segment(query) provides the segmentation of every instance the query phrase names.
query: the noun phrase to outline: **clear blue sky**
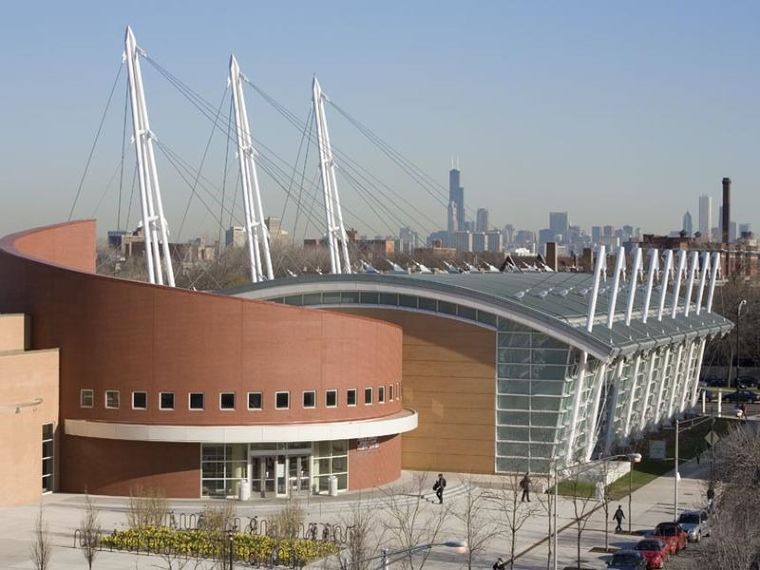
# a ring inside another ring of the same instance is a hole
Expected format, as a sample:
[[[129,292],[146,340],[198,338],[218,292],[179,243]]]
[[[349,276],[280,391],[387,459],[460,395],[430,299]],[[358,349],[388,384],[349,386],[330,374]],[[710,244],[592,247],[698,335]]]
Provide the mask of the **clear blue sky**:
[[[309,104],[311,75],[316,72],[328,95],[446,185],[451,155],[459,155],[467,205],[490,208],[492,224],[538,229],[547,225],[548,209],[568,210],[574,224],[631,224],[657,233],[679,228],[682,213],[689,208],[697,224],[697,197],[704,192],[713,196],[715,225],[722,176],[734,179],[735,219],[760,229],[760,33],[760,2],[544,2],[266,2],[16,2],[4,5],[0,29],[0,158],[0,233],[66,219],[110,87],[120,64],[125,25],[133,25],[139,44],[155,59],[215,104],[225,89],[228,55],[235,51],[246,74],[283,103],[305,117]],[[152,125],[160,139],[197,165],[211,127],[155,70],[143,65]],[[118,160],[125,85],[123,76],[74,217],[97,215],[102,231],[115,225],[117,193],[115,184],[95,208]],[[445,226],[445,211],[361,139],[334,111],[329,116],[333,140]],[[293,161],[301,136],[249,89],[249,109],[256,135]],[[158,158],[170,226],[176,231],[190,192]],[[195,202],[182,236],[217,232],[213,219]],[[220,183],[224,144],[216,137],[205,174]],[[262,178],[266,213],[279,215],[283,193]],[[345,187],[346,204],[360,210],[363,204]]]

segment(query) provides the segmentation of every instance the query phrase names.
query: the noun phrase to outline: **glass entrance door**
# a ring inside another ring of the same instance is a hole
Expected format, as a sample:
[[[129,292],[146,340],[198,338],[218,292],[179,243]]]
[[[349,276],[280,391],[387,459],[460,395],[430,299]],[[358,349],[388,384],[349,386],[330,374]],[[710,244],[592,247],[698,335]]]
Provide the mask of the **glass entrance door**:
[[[288,457],[284,455],[278,455],[276,458],[276,493],[277,497],[288,497],[287,474],[287,467]]]
[[[296,494],[309,494],[311,484],[311,455],[291,455],[286,453],[269,455],[250,455],[250,476],[252,497],[267,496],[286,497]]]
[[[293,456],[288,458],[289,462],[288,472],[289,474],[289,484],[291,493],[299,493],[304,492],[308,493],[310,486],[310,456]]]

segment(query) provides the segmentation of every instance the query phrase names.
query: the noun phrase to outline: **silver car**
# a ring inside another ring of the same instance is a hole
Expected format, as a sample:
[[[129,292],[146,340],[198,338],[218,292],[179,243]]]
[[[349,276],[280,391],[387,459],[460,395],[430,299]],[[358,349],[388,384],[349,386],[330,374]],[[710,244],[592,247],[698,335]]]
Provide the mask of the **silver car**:
[[[699,542],[703,536],[710,536],[710,530],[709,517],[706,511],[686,511],[680,514],[678,521],[679,526],[687,533],[689,542]]]

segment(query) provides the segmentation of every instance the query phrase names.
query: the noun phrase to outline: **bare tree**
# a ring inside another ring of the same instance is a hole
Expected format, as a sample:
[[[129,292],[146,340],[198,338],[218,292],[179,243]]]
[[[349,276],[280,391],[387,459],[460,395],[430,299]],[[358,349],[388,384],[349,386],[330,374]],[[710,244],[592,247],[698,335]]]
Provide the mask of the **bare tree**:
[[[50,540],[49,532],[47,523],[44,519],[42,506],[40,506],[33,531],[34,535],[30,553],[34,566],[35,570],[48,570],[52,552],[52,546]]]
[[[379,545],[383,543],[386,527],[378,523],[377,511],[373,507],[360,501],[351,506],[349,512],[342,516],[339,523],[346,529],[345,542],[341,551],[336,556],[340,570],[369,570],[377,566],[377,560],[380,556],[380,549]]]
[[[514,568],[517,544],[517,536],[527,520],[541,508],[522,501],[522,494],[523,490],[521,485],[522,475],[517,473],[504,476],[502,485],[496,496],[500,510],[504,517],[504,528],[507,532],[508,542],[508,549],[510,568]]]
[[[487,544],[498,535],[502,530],[497,523],[491,511],[493,507],[489,504],[492,496],[477,488],[471,479],[466,482],[466,493],[459,508],[454,509],[453,514],[464,526],[464,537],[468,545],[467,560],[467,568],[472,569],[476,557],[485,550]]]
[[[81,544],[83,550],[83,554],[90,570],[92,569],[94,560],[97,554],[99,545],[101,528],[98,518],[99,513],[90,496],[86,493],[85,500],[84,511],[80,523]]]
[[[593,495],[580,478],[580,471],[576,470],[570,479],[574,513],[574,523],[576,526],[576,557],[577,568],[581,568],[581,548],[582,536],[593,512]]]
[[[168,515],[168,502],[162,490],[137,486],[130,489],[130,495],[127,508],[127,524],[132,528],[159,527],[164,526]]]
[[[405,552],[401,561],[403,567],[409,570],[418,570],[423,568],[429,557],[430,549],[423,549],[414,556],[414,548],[421,545],[434,544],[439,537],[443,525],[449,513],[448,504],[432,504],[424,496],[431,488],[429,475],[425,473],[415,473],[410,484],[391,488],[385,492],[384,509],[387,515],[386,529],[394,540],[394,546]]]
[[[555,498],[552,486],[552,477],[549,472],[545,477],[545,482],[546,492],[534,494],[542,511],[546,514],[547,526],[547,562],[546,569],[550,570],[552,560],[553,546],[553,533],[557,531],[554,527],[554,518],[553,513]]]

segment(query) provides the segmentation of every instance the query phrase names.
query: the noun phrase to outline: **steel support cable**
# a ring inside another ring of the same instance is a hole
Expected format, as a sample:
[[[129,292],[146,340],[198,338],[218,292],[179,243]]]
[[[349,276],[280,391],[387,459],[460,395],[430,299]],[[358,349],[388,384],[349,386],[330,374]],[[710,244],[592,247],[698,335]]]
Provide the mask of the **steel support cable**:
[[[129,221],[132,207],[134,192],[136,184],[138,167],[136,163],[135,163],[132,177],[130,195],[127,210],[127,214],[125,223],[125,227],[129,232]]]
[[[213,137],[217,127],[217,123],[221,109],[227,94],[227,88],[226,85],[223,94],[220,100],[210,133],[204,149],[194,182],[193,192],[191,193],[187,203],[177,235],[178,242],[180,239],[193,197],[195,193],[194,189],[197,184],[206,160]]]
[[[381,180],[372,174],[365,168],[338,147],[333,145],[333,149],[336,155],[341,161],[344,172],[350,168],[355,170],[355,178],[362,179],[379,193],[385,195],[385,193],[372,182],[368,177],[372,178],[379,184],[384,187],[398,199],[402,201],[410,208],[416,211],[418,215],[425,218],[435,227],[436,223],[423,212]],[[298,116],[284,106],[258,86],[246,79],[245,81],[263,98],[291,123],[295,127],[300,130],[304,130],[304,125]],[[318,145],[315,135],[311,134],[310,139]],[[438,200],[443,206],[447,206],[448,201]],[[363,176],[362,171],[368,175]]]
[[[79,182],[76,192],[67,220],[70,221],[77,203],[95,151],[96,146],[101,134],[104,124],[113,96],[124,66],[123,61],[120,65],[109,94],[105,107],[101,116],[97,130],[86,161],[85,167]]]
[[[295,179],[296,173],[302,150],[303,150],[304,142],[306,140],[307,130],[312,119],[312,113],[310,112],[306,123],[303,130],[301,139],[299,144],[295,161],[293,167],[292,177],[288,186],[291,190]],[[283,220],[285,215],[290,197],[290,193],[288,191],[283,207],[280,219]],[[304,171],[308,160],[308,152],[310,145],[306,145],[306,150],[304,160]]]
[[[230,142],[229,136],[226,139],[224,164],[221,193],[222,193],[220,204],[221,204],[219,218],[219,225],[223,226],[224,205],[226,184],[228,173],[228,162]],[[230,99],[230,110],[228,113],[228,124],[227,129],[229,133],[231,126],[232,113],[231,111],[233,103],[231,96]],[[221,250],[222,238],[222,230],[220,230],[219,238],[218,242]]]
[[[358,195],[363,199],[372,212],[377,217],[380,222],[385,224],[390,233],[393,234],[394,232],[393,226],[389,223],[387,218],[382,215],[378,210],[384,211],[385,216],[390,216],[396,222],[399,227],[406,225],[403,221],[395,217],[386,204],[382,202],[350,175],[346,171],[342,171],[345,178],[352,187],[356,190]],[[373,204],[373,201],[377,205],[377,209]]]
[[[305,176],[308,160],[308,153],[311,146],[309,143],[306,150],[306,155],[304,159],[303,168],[301,174],[301,181],[299,187],[299,196],[297,204],[296,212],[293,230],[293,244],[295,241],[296,231],[301,208],[300,203],[304,188]],[[309,139],[311,140],[313,126],[315,118],[311,112],[309,113],[310,120],[308,121]]]
[[[124,175],[124,162],[126,154],[127,126],[129,99],[129,85],[127,81],[125,96],[123,119],[121,149],[121,167],[119,185],[119,190],[117,212],[117,231],[121,231],[121,220],[122,198]]]
[[[119,172],[121,168],[121,160],[119,160],[116,165],[114,170],[104,187],[99,198],[90,215],[90,217],[94,218],[104,198],[110,189]]]

